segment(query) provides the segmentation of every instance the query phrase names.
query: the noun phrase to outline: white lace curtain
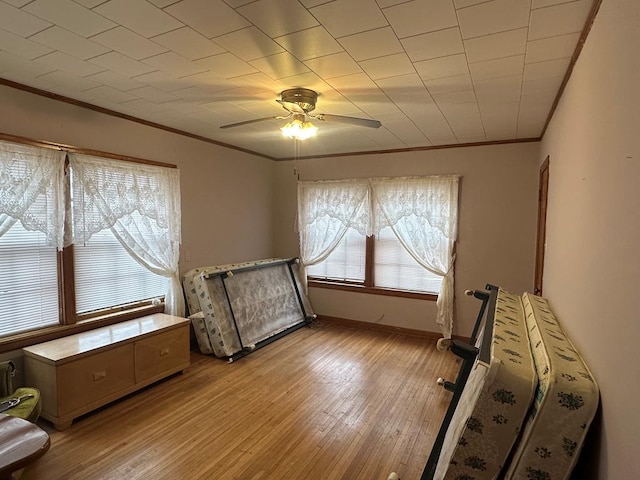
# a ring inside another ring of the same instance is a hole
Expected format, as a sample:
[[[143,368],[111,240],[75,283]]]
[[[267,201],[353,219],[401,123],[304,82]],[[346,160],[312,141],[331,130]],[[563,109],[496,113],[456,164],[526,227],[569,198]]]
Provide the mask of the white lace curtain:
[[[300,276],[306,286],[306,275],[305,268],[319,263],[326,259],[342,239],[349,227],[353,228],[364,235],[368,235],[371,227],[369,184],[367,180],[351,180],[347,181],[309,182],[298,182],[298,217],[297,222],[300,241],[300,257],[302,265]]]
[[[450,338],[452,332],[454,283],[453,270],[454,255],[453,249],[457,234],[458,176],[433,176],[429,177],[407,177],[311,182],[298,182],[298,225],[300,241],[300,256],[303,267],[319,263],[327,258],[343,237],[350,226],[362,234],[369,235],[379,233],[382,228],[391,227],[401,243],[417,262],[432,273],[444,277],[437,301],[437,323],[441,325],[444,338]],[[303,269],[302,278],[306,278]]]
[[[184,316],[184,301],[180,285],[178,266],[181,237],[181,215],[179,173],[177,169],[125,162],[120,162],[92,156],[72,153],[69,157],[72,174],[73,216],[73,243],[84,244],[94,233],[109,228],[128,253],[138,262],[151,271],[169,279],[169,286],[165,300],[165,313]]]
[[[0,141],[0,236],[7,232],[18,220],[26,230],[39,231],[45,234],[49,245],[62,249],[63,243],[64,213],[64,166],[65,152],[32,146]]]
[[[443,278],[437,301],[437,314],[436,321],[440,325],[445,338],[451,338],[453,320],[454,280],[453,265],[455,258],[453,250],[457,232],[458,176],[440,176],[438,177],[419,177],[371,179],[371,184],[374,207],[373,233],[378,233],[384,227],[391,227],[396,236],[407,251],[422,267]]]

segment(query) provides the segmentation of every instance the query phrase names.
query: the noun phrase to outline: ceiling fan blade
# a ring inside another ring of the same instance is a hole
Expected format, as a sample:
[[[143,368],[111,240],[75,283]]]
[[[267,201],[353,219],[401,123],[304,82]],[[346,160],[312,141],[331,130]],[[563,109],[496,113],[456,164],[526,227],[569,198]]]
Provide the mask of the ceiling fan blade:
[[[344,116],[328,114],[318,114],[312,117],[322,121],[333,121],[348,124],[372,128],[378,128],[382,125],[380,121],[376,120]]]
[[[218,128],[223,129],[224,129],[247,125],[264,121],[279,119],[284,119],[288,118],[288,116],[282,117],[284,116],[269,116],[271,117],[267,117],[256,119],[240,122],[221,126]]]

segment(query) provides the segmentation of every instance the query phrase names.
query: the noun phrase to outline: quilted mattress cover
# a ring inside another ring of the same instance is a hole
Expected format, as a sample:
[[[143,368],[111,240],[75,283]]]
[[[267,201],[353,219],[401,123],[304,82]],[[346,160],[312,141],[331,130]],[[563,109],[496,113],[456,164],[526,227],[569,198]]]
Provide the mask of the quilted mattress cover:
[[[242,350],[242,346],[255,344],[300,323],[313,314],[308,298],[304,294],[299,281],[297,263],[290,264],[304,307],[304,314],[300,306],[287,264],[294,259],[268,259],[248,262],[197,268],[185,273],[182,280],[190,316],[200,351],[206,354],[213,354],[219,357],[230,356]],[[233,320],[234,316],[238,328],[237,332]],[[229,274],[224,280],[222,274]]]
[[[527,325],[539,380],[533,405],[528,415],[522,436],[506,474],[506,479],[521,479],[562,480],[568,478],[575,464],[589,426],[596,412],[599,401],[599,389],[591,373],[561,328],[546,299],[525,292],[523,299]]]
[[[490,365],[477,361],[464,388],[461,398],[447,433],[434,478],[452,480],[472,480],[495,479],[499,474],[520,432],[537,385],[537,378],[525,323],[523,305],[520,296],[499,290],[494,318]]]

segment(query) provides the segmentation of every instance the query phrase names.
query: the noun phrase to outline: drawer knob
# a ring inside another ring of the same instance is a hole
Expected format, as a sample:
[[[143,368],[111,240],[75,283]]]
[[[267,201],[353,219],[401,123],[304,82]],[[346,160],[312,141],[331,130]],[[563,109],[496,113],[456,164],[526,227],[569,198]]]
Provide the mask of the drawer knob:
[[[93,381],[95,382],[106,379],[107,376],[106,371],[99,371],[101,372],[97,372],[93,373]]]
[[[160,357],[168,355],[170,353],[170,349],[168,348],[164,348],[160,350]]]

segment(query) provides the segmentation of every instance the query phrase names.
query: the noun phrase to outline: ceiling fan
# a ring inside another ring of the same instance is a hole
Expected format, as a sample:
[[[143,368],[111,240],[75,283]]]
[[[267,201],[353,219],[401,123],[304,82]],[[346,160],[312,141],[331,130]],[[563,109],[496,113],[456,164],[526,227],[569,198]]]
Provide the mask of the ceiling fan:
[[[220,128],[224,129],[242,126],[269,120],[278,120],[291,119],[291,121],[282,128],[283,134],[292,138],[304,139],[315,134],[317,130],[306,118],[322,121],[333,121],[358,126],[373,128],[380,128],[381,122],[376,120],[320,113],[318,114],[310,114],[315,108],[318,95],[315,91],[304,88],[293,88],[282,91],[280,95],[281,98],[275,100],[289,113],[284,116],[273,116],[240,122],[221,126]]]

